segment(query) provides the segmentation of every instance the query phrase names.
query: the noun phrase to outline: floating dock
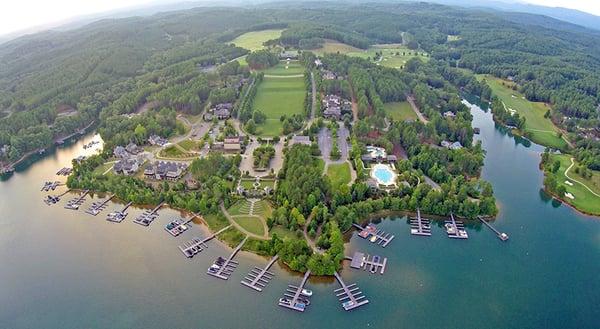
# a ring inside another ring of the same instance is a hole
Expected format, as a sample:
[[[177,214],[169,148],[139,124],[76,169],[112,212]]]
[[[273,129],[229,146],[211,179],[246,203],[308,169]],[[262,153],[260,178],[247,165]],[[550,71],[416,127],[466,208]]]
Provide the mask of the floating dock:
[[[362,269],[371,273],[375,273],[379,272],[383,276],[386,266],[387,262],[387,258],[383,258],[376,255],[372,257],[370,255],[359,252],[355,252],[353,257],[347,257],[345,258],[351,261],[350,267],[356,269]]]
[[[382,246],[382,247],[386,247],[393,239],[395,236],[377,229],[375,225],[369,223],[365,228],[357,224],[353,223],[353,226],[359,229],[360,231],[358,235],[363,238]]]
[[[197,214],[193,214],[190,218],[184,221],[184,220],[179,218],[175,219],[170,222],[165,226],[165,230],[175,237],[181,234],[190,228],[189,227],[188,225],[195,217],[199,217],[199,215]]]
[[[68,167],[64,167],[62,168],[56,172],[56,175],[61,176],[67,176],[71,174],[73,170],[73,169]]]
[[[65,195],[71,191],[71,189],[69,189],[64,192],[60,194],[55,196],[47,195],[47,196],[44,200],[44,202],[48,205],[52,205],[57,203],[60,201],[61,197]]]
[[[242,241],[232,252],[228,258],[218,257],[213,264],[207,271],[207,274],[224,280],[228,280],[228,279],[235,269],[237,268],[238,262],[233,259],[245,243],[249,237],[246,236]]]
[[[339,274],[336,272],[334,272],[335,277],[342,287],[334,290],[340,302],[342,302],[342,306],[346,311],[350,311],[365,304],[370,303],[359,289],[357,285],[355,284],[346,285]]]
[[[259,292],[262,292],[262,290],[271,280],[274,277],[274,273],[267,271],[275,262],[278,258],[277,254],[269,261],[265,267],[261,269],[257,267],[254,267],[241,282],[241,284],[246,286]]]
[[[310,269],[305,274],[299,286],[289,285],[288,284],[288,288],[284,294],[284,297],[279,299],[278,305],[287,308],[291,309],[296,311],[303,312],[309,303],[308,297],[311,297],[307,294],[303,294],[304,287],[310,275]],[[312,292],[309,294],[312,295]]]
[[[186,257],[191,258],[205,249],[208,248],[205,243],[209,241],[218,235],[231,227],[231,225],[229,225],[207,237],[203,239],[196,237],[180,246],[178,247],[181,251]]]
[[[41,191],[45,191],[47,192],[51,190],[55,190],[58,186],[64,185],[58,181],[53,181],[55,182],[45,182],[42,188],[41,187]]]
[[[91,215],[96,216],[102,211],[105,209],[108,203],[114,196],[113,194],[106,199],[102,201],[99,201],[93,202],[89,209],[88,208],[85,212]]]
[[[129,202],[129,203],[125,205],[123,209],[119,211],[109,213],[107,216],[106,220],[109,221],[119,223],[123,221],[126,217],[128,215],[127,210],[132,204],[132,202]]]
[[[64,207],[65,209],[74,210],[78,210],[79,208],[83,203],[87,194],[89,193],[89,190],[85,190],[79,197],[69,200],[67,203]]]
[[[431,236],[431,227],[430,220],[428,219],[422,218],[420,213],[420,209],[417,209],[417,217],[411,218],[410,221],[411,233],[412,235],[425,236]]]
[[[460,239],[468,239],[468,234],[465,229],[464,226],[463,222],[459,221],[456,221],[452,213],[450,215],[451,219],[445,221],[445,227],[449,238]]]
[[[505,233],[500,232],[490,224],[486,221],[480,216],[476,217],[485,225],[489,228],[496,234],[499,239],[503,241],[507,241],[509,238],[509,236]]]
[[[163,206],[164,202],[161,202],[161,203],[151,210],[147,210],[145,211],[135,219],[134,218],[134,223],[139,224],[143,226],[149,226],[157,217],[158,219],[158,210]]]

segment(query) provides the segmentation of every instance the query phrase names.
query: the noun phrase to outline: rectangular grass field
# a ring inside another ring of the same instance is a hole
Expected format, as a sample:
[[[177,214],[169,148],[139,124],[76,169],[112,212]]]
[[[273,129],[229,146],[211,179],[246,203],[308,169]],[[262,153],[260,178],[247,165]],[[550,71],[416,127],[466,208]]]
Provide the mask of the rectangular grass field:
[[[270,30],[254,31],[245,33],[239,36],[230,42],[237,46],[243,48],[253,51],[259,50],[264,48],[263,43],[270,40],[279,38],[283,30],[281,29],[268,29]]]
[[[395,102],[385,103],[384,106],[386,114],[394,120],[397,121],[417,121],[417,116],[416,114],[408,102],[404,101],[402,102]]]

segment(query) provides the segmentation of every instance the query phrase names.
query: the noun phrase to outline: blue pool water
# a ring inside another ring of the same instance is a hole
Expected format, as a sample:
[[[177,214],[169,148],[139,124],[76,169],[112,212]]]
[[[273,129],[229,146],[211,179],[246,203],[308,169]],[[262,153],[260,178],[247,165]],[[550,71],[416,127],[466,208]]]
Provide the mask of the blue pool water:
[[[393,183],[393,172],[388,168],[384,166],[379,166],[373,169],[373,176],[377,179],[378,179],[380,183],[382,183],[386,185]]]

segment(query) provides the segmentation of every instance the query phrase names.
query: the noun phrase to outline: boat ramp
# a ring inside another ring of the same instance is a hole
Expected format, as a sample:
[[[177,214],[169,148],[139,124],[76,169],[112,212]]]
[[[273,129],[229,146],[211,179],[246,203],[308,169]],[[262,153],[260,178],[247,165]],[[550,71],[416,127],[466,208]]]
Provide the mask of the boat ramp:
[[[417,209],[417,217],[414,217],[410,219],[410,223],[411,233],[412,235],[425,236],[431,236],[431,227],[430,220],[421,217],[420,209]]]
[[[386,247],[393,239],[395,236],[377,229],[375,225],[369,223],[365,228],[357,224],[353,223],[353,226],[360,230],[358,235],[364,239],[367,239],[372,242],[382,246],[382,247]]]
[[[476,217],[486,226],[492,230],[497,236],[500,240],[505,241],[509,240],[509,236],[505,233],[500,232],[490,224],[486,221],[480,216]]]
[[[89,192],[89,190],[85,190],[80,196],[70,200],[67,203],[64,207],[66,209],[74,210],[78,210],[79,208],[83,203],[85,199],[85,197]]]
[[[236,248],[232,252],[228,258],[224,258],[219,256],[215,262],[211,265],[207,271],[207,274],[224,280],[228,280],[228,279],[235,269],[237,268],[238,262],[233,259],[245,243],[249,237],[246,236]]]
[[[190,218],[184,221],[183,219],[179,218],[174,219],[165,226],[165,230],[175,237],[181,234],[190,228],[188,225],[195,218],[199,216],[198,214],[193,214]]]
[[[231,225],[229,225],[207,237],[203,239],[196,237],[180,246],[178,247],[181,251],[186,257],[191,258],[205,249],[208,248],[206,243],[218,235],[231,227]]]
[[[157,212],[164,204],[164,202],[161,202],[161,203],[151,210],[147,210],[145,211],[135,219],[134,218],[134,222],[143,226],[148,226],[159,216]]]
[[[85,212],[91,215],[96,216],[102,211],[105,209],[108,203],[114,196],[113,194],[106,199],[102,201],[97,201],[93,202],[89,209],[88,208]]]
[[[465,229],[464,226],[463,222],[459,221],[456,221],[452,213],[450,215],[451,219],[445,221],[445,227],[449,238],[460,239],[468,239],[468,234]]]
[[[132,204],[132,202],[127,203],[122,210],[109,213],[107,216],[106,220],[109,221],[119,223],[123,221],[126,217],[128,215],[127,210]]]
[[[312,291],[307,291],[304,287],[310,275],[310,269],[305,274],[299,286],[289,285],[285,293],[284,292],[284,297],[279,299],[278,305],[287,308],[300,312],[304,312],[305,308],[309,305],[310,301],[307,299],[312,295]]]
[[[347,257],[345,258],[351,261],[350,267],[356,269],[362,269],[369,272],[374,274],[378,272],[383,276],[386,266],[387,262],[387,258],[383,258],[376,255],[371,257],[370,255],[359,252],[355,252],[353,257]]]
[[[275,274],[267,270],[275,263],[278,258],[277,254],[270,260],[264,268],[254,267],[241,282],[241,284],[246,286],[259,292],[262,292],[262,290],[271,280]]]
[[[340,275],[336,272],[334,272],[335,277],[342,287],[334,290],[340,302],[342,302],[342,306],[346,311],[350,311],[365,304],[370,303],[359,289],[357,285],[355,284],[346,285]]]

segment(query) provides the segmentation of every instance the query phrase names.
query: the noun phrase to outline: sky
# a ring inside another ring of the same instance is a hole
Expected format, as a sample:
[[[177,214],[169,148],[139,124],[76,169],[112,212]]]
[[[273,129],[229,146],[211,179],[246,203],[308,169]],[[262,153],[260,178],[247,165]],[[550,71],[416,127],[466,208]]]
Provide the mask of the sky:
[[[79,16],[86,15],[148,4],[158,2],[155,0],[3,0],[0,6],[0,35],[2,35],[38,26],[51,24],[64,21]],[[540,5],[551,6],[558,6],[576,9],[594,14],[600,16],[600,0],[522,0],[522,2],[527,2]]]

